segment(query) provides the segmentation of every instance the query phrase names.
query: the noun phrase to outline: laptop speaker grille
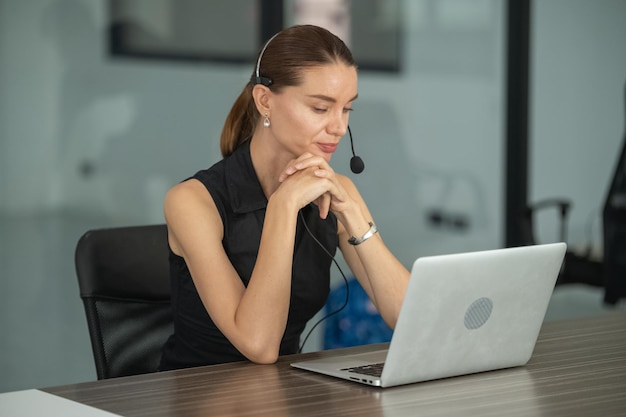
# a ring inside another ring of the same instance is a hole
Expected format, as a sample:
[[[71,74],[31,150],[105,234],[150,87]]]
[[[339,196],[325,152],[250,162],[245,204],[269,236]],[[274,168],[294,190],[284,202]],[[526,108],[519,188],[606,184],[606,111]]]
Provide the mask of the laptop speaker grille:
[[[489,318],[491,314],[493,307],[493,303],[490,298],[485,297],[481,297],[473,302],[469,307],[465,315],[464,321],[465,327],[471,330],[480,328]]]

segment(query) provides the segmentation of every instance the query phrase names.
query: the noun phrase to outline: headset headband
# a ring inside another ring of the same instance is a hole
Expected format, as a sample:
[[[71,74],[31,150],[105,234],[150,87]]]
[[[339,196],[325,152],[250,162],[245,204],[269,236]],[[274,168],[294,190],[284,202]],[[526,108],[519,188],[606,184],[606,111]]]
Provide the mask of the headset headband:
[[[260,53],[257,61],[255,73],[252,78],[251,82],[253,86],[259,84],[264,85],[268,87],[274,82],[269,78],[260,76],[260,66],[262,57],[266,49],[270,43],[279,33],[276,33],[266,42]]]

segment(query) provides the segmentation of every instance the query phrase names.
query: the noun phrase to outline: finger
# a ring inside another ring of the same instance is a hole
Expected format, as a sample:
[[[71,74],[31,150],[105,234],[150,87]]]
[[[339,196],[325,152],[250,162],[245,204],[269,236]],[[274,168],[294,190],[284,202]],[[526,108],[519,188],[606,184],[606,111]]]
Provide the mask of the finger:
[[[324,159],[320,157],[307,152],[303,154],[296,159],[290,161],[287,165],[283,171],[279,176],[279,182],[283,182],[286,178],[298,171],[304,170],[311,167],[318,167],[326,169],[330,168]]]
[[[331,197],[329,193],[325,193],[319,197],[317,203],[321,219],[326,219],[330,210]]]
[[[299,158],[295,160],[294,167],[298,170],[306,169],[307,168],[314,167],[327,168],[328,165],[325,159],[319,156],[314,155],[309,153],[305,153]]]
[[[285,180],[291,175],[298,171],[297,170],[295,167],[291,166],[288,166],[280,175],[278,181],[282,183]]]
[[[302,158],[306,158],[310,156],[312,154],[306,153],[299,157],[288,162],[285,168],[282,172],[279,177],[279,182],[283,182],[286,178],[298,171],[298,167],[297,169],[296,166],[301,159],[302,161]]]

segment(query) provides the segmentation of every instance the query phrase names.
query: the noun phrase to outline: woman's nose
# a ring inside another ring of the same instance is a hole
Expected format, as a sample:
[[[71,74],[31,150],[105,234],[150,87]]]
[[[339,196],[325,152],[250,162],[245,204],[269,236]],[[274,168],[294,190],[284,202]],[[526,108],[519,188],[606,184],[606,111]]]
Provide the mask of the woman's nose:
[[[328,132],[339,137],[343,136],[347,133],[348,117],[344,113],[339,116],[333,117],[333,120],[329,122]]]

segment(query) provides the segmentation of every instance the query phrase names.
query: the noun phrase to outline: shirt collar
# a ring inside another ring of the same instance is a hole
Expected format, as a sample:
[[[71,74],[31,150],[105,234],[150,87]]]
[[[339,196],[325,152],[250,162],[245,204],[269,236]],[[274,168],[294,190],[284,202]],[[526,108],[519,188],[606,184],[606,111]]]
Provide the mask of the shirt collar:
[[[227,191],[232,208],[235,213],[246,213],[266,208],[267,206],[267,200],[260,184],[252,163],[250,152],[250,139],[239,146],[225,161],[225,175]]]

